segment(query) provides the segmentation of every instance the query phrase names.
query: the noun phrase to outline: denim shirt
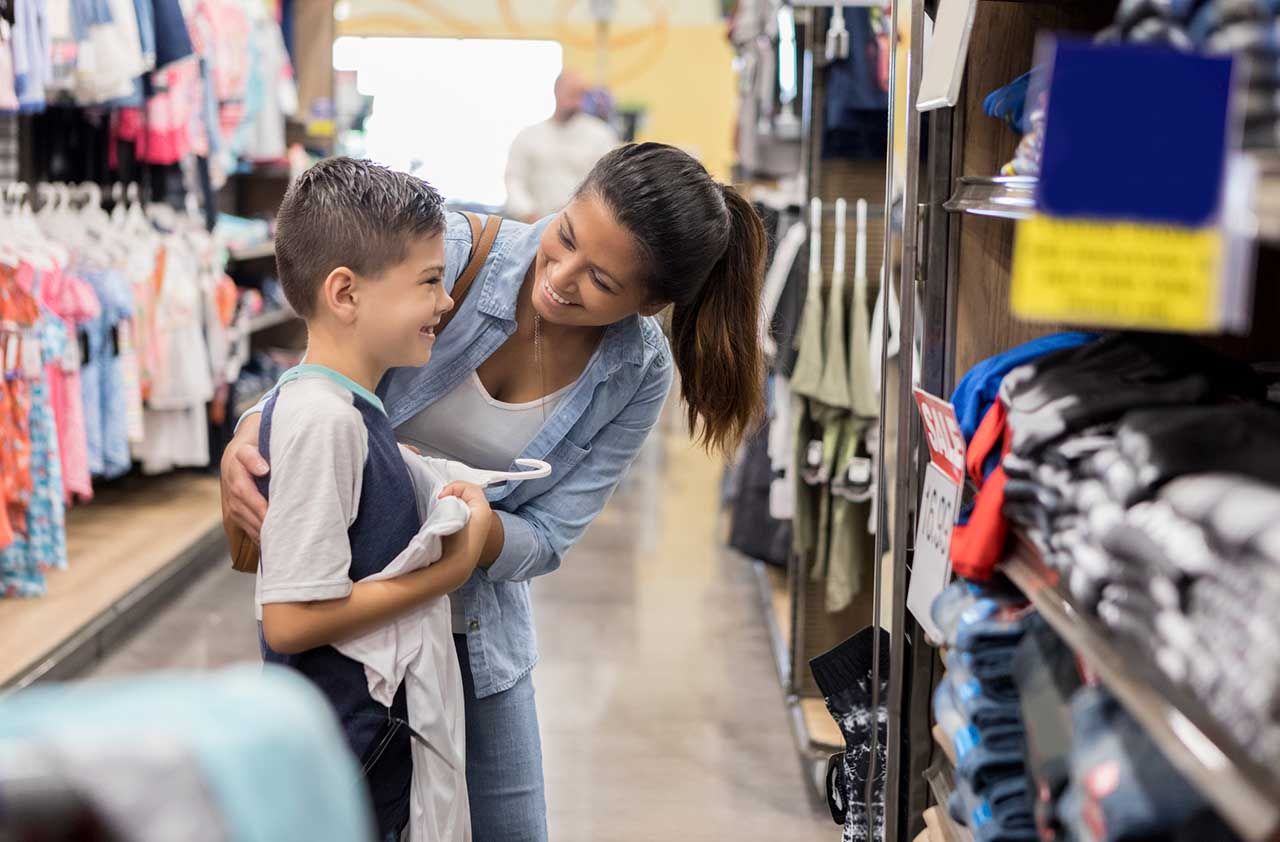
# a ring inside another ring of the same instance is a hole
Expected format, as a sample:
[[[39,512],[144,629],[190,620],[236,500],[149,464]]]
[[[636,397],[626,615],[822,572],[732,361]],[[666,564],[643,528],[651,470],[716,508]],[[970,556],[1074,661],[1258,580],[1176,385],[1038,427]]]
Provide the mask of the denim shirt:
[[[658,419],[673,379],[671,351],[656,319],[632,316],[610,326],[585,370],[520,456],[548,461],[553,469],[551,477],[490,487],[486,494],[506,533],[503,548],[490,568],[479,568],[465,586],[451,596],[463,602],[469,657],[477,696],[483,698],[509,689],[535,666],[537,653],[530,597],[530,579],[557,570],[568,551],[603,508]],[[397,368],[388,373],[378,388],[393,426],[399,426],[449,392],[494,353],[516,330],[516,300],[543,233],[553,216],[531,225],[505,220],[482,270],[436,344],[430,362],[422,368]],[[471,247],[471,228],[463,214],[449,213],[445,247],[446,285],[450,290],[465,266]]]

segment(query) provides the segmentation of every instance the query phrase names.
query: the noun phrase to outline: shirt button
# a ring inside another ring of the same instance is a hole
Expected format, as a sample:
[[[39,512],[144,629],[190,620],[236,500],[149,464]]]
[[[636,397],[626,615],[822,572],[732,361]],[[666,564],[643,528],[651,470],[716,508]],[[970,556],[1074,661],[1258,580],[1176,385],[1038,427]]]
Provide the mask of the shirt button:
[[[480,629],[480,623],[478,619],[473,619],[469,621],[469,625],[468,627],[470,632],[478,632]]]

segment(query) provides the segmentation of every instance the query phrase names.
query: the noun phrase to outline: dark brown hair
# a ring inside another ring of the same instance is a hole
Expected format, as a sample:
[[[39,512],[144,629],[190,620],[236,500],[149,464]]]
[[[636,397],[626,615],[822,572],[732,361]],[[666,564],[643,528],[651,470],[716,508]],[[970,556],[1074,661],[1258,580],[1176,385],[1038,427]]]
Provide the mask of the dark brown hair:
[[[578,192],[600,198],[636,242],[647,263],[647,282],[655,298],[673,305],[670,334],[674,360],[681,377],[688,422],[699,443],[710,450],[732,451],[763,410],[763,356],[759,341],[760,298],[767,244],[762,221],[748,202],[731,187],[716,182],[699,162],[683,151],[665,144],[645,143],[622,146],[599,160]]]
[[[405,259],[411,239],[440,233],[445,228],[444,203],[439,193],[422,179],[364,160],[338,156],[319,162],[301,175],[289,188],[278,212],[275,246],[279,279],[288,302],[303,318],[313,314],[319,288],[332,270],[342,265],[363,276],[374,278]]]

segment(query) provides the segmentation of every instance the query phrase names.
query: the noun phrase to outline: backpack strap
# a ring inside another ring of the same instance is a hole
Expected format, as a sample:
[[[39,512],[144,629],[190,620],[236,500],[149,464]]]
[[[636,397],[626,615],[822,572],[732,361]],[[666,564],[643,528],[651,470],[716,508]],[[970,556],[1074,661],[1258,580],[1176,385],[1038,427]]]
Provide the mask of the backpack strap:
[[[482,269],[495,241],[503,219],[496,215],[488,215],[482,227],[479,215],[469,212],[463,212],[469,223],[472,235],[472,246],[467,263],[454,285],[451,295],[454,302],[453,308],[441,319],[441,323],[435,328],[437,337],[451,320],[452,316],[458,312],[473,283]]]

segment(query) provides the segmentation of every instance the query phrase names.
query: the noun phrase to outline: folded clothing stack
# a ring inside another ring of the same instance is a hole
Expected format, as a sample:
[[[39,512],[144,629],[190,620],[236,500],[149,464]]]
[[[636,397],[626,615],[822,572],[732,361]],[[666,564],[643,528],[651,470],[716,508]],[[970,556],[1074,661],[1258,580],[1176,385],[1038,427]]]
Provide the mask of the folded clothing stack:
[[[967,460],[971,475],[981,486],[969,521],[957,527],[952,546],[953,566],[961,575],[988,579],[1003,554],[1010,522],[1035,544],[1048,564],[1058,570],[1074,602],[1123,637],[1175,682],[1193,691],[1261,763],[1280,762],[1280,638],[1266,610],[1280,589],[1280,408],[1265,402],[1266,383],[1248,367],[1220,357],[1185,338],[1119,334],[1052,352],[1005,374],[998,396],[972,435]]]
[[[933,715],[955,752],[957,786],[948,807],[954,819],[970,827],[976,842],[1033,842],[1038,839],[1025,761],[1026,735],[1013,670],[1014,654],[1022,637],[1043,622],[1024,598],[1004,583],[978,584],[957,580],[937,597],[931,612],[948,645],[947,673],[934,692]]]
[[[1248,87],[1242,94],[1244,119],[1244,147],[1254,149],[1272,149],[1280,147],[1280,35],[1276,25],[1280,5],[1270,0],[1122,0],[1113,24],[1098,34],[1098,41],[1105,43],[1142,43],[1166,46],[1183,51],[1219,55],[1234,55],[1247,73]]]

